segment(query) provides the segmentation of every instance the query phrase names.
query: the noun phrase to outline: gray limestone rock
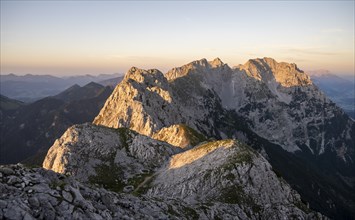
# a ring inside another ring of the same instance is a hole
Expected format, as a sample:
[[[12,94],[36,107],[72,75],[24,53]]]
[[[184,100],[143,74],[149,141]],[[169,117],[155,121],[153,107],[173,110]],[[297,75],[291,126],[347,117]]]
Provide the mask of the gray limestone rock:
[[[31,205],[31,206],[36,208],[40,206],[40,203],[37,197],[33,196],[32,196],[28,198],[29,205]]]
[[[17,183],[21,183],[21,179],[16,176],[9,176],[8,178],[8,182],[6,182],[10,185],[15,185]]]
[[[0,167],[0,173],[1,173],[5,175],[10,175],[14,173],[13,169],[5,167]]]
[[[227,140],[204,142],[183,152],[172,146],[126,130],[126,145],[122,146],[122,136],[115,129],[103,128],[92,125],[87,124],[71,127],[56,143],[49,152],[44,165],[51,164],[53,170],[60,166],[62,170],[69,171],[72,177],[90,183],[90,179],[83,179],[78,173],[88,173],[92,166],[87,161],[97,160],[97,165],[108,165],[95,170],[99,178],[108,178],[101,173],[107,172],[113,182],[102,186],[108,189],[120,192],[119,196],[99,190],[99,194],[83,185],[77,186],[56,182],[55,190],[41,190],[53,196],[53,191],[61,191],[60,196],[66,201],[70,202],[69,195],[73,198],[72,204],[76,207],[71,214],[79,218],[97,213],[104,219],[108,219],[118,215],[122,217],[137,218],[169,219],[172,213],[178,214],[185,205],[189,207],[185,214],[198,216],[206,218],[237,216],[242,219],[248,216],[252,219],[265,218],[278,219],[296,217],[302,219],[306,218],[313,212],[303,204],[298,194],[285,182],[274,173],[271,166],[266,159],[245,144],[235,140]],[[139,198],[133,197],[120,199],[130,194],[141,195],[148,204],[134,203]],[[58,174],[49,171],[41,174],[58,182]],[[110,172],[110,166],[120,165],[125,170],[121,173]],[[158,212],[151,212],[150,206],[155,211],[154,201],[162,201],[164,208],[159,205]],[[109,152],[115,152],[116,156],[112,159],[104,156]],[[77,165],[86,160],[86,166],[72,167],[72,162]],[[124,179],[132,173],[136,175],[123,184]],[[99,138],[104,135],[113,142]],[[211,204],[202,208],[200,204]],[[116,186],[122,186],[118,191]],[[171,204],[173,200],[177,204]],[[58,206],[50,202],[54,206]]]
[[[0,200],[0,209],[2,209],[6,208],[7,204],[7,202],[3,200]]]
[[[0,184],[4,189],[0,195],[0,217],[7,219],[71,219],[75,218],[80,219],[187,219],[196,218],[203,219],[224,218],[236,217],[240,219],[245,219],[247,215],[251,219],[256,219],[263,215],[255,212],[247,207],[243,207],[237,204],[232,204],[216,201],[191,203],[178,198],[162,198],[157,194],[156,196],[142,195],[138,197],[125,193],[117,193],[101,188],[96,188],[91,185],[79,182],[74,178],[68,177],[38,168],[31,169],[27,171],[20,167],[17,167],[15,176],[21,179],[30,172],[37,173],[36,177],[41,179],[41,187],[37,189],[46,189],[29,193],[18,188],[14,188],[5,181],[1,181]],[[324,218],[322,215],[309,211],[309,213],[301,212],[293,212],[287,211],[293,206],[290,202],[288,209],[277,209],[278,212],[271,213],[276,215],[269,219],[276,219],[276,216],[289,216],[297,214],[302,219],[309,217],[316,216],[320,219]],[[70,195],[73,197],[73,202],[68,202]],[[256,155],[254,163],[259,159]],[[196,181],[191,181],[192,187]],[[158,172],[157,182],[160,178]],[[55,182],[60,179],[63,182]],[[288,185],[284,185],[287,191]],[[56,189],[58,184],[60,189]],[[289,197],[285,199],[289,202]],[[152,185],[154,190],[156,186]],[[57,200],[61,202],[52,202]],[[187,157],[185,161],[189,161]]]
[[[43,167],[57,172],[74,176],[81,181],[95,183],[103,185],[115,191],[122,191],[125,186],[131,185],[139,180],[144,178],[148,173],[142,174],[141,170],[154,170],[159,167],[167,161],[172,154],[182,151],[178,148],[170,145],[164,142],[155,140],[146,136],[138,134],[125,128],[113,129],[87,124],[76,125],[68,129],[61,138],[57,140],[48,152],[44,162]]]
[[[64,191],[62,191],[62,197],[67,201],[70,203],[73,201],[73,197],[71,193]]]

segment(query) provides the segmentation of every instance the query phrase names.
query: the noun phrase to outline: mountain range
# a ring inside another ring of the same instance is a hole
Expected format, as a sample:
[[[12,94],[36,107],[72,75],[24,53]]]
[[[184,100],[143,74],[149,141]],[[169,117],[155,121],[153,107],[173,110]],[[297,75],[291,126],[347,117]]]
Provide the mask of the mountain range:
[[[14,163],[23,162],[33,164],[41,164],[49,148],[53,143],[55,139],[59,138],[68,127],[74,124],[92,121],[103,105],[105,101],[112,91],[111,87],[105,87],[99,84],[92,82],[82,87],[75,85],[60,93],[54,96],[45,98],[29,104],[20,103],[15,100],[11,100],[3,96],[1,98],[1,105],[0,114],[1,118],[0,129],[0,143],[1,147],[0,152],[0,164],[9,163]],[[4,111],[12,106],[11,111]]]
[[[205,58],[171,70],[164,75],[158,70],[143,70],[133,67],[126,74],[124,79],[116,88],[95,120],[94,124],[115,128],[126,127],[145,135],[152,136],[161,129],[176,124],[185,124],[206,136],[218,139],[235,138],[243,141],[263,153],[277,171],[309,202],[312,207],[331,216],[341,213],[347,216],[354,206],[354,146],[354,122],[313,84],[309,76],[297,68],[296,64],[279,63],[270,58],[250,60],[245,64],[232,69],[218,58],[209,62]]]
[[[113,88],[124,78],[120,74],[114,73],[116,74],[101,74],[97,76],[88,75],[63,77],[62,78],[49,75],[36,75],[28,74],[23,76],[19,76],[14,74],[0,75],[0,93],[14,99],[24,102],[32,102],[48,96],[52,96],[66,89],[75,84],[82,86],[90,82],[95,82],[104,86],[109,86]],[[340,77],[325,70],[317,70],[313,71],[307,71],[307,73],[311,78],[314,84],[320,88],[323,92],[347,113],[350,117],[355,118],[355,87],[354,80],[348,80],[350,79]]]
[[[307,72],[310,76],[315,85],[316,85],[333,101],[340,107],[350,116],[355,120],[355,82],[343,78],[333,74],[328,71],[324,70],[319,70],[317,71],[311,71]]]
[[[83,86],[91,82],[95,82],[99,83],[106,80],[119,77],[121,74],[116,73],[112,74],[101,74],[97,76],[88,75],[84,75],[64,77],[59,77],[48,75],[37,75],[27,74],[23,76],[19,76],[14,74],[0,75],[0,94],[20,101],[27,102],[33,102],[46,97],[55,95],[76,84]]]
[[[0,114],[3,114],[3,112],[11,111],[16,109],[23,105],[24,105],[24,103],[20,101],[8,98],[8,97],[1,95],[0,96]]]
[[[325,219],[355,219],[355,199],[355,125],[353,120],[315,85],[309,76],[292,63],[278,62],[271,58],[251,59],[247,63],[232,68],[217,58],[212,61],[201,59],[173,69],[164,74],[156,69],[144,70],[133,66],[109,96],[92,123],[78,124],[69,127],[48,151],[43,163],[43,168],[27,168],[20,165],[0,166],[0,182],[7,193],[0,195],[1,206],[0,215],[7,217],[16,212],[22,219],[25,215],[36,217],[50,216],[104,219],[116,218],[175,219]],[[82,94],[71,90],[79,89],[75,86],[63,94]],[[36,201],[23,203],[31,198]]]

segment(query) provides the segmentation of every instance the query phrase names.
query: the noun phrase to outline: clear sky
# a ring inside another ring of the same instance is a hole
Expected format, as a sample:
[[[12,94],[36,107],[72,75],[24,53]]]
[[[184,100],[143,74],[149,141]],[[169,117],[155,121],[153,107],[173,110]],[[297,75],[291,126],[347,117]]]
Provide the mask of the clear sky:
[[[326,69],[338,74],[354,74],[354,1],[198,1],[154,1],[27,1],[1,1],[1,74],[13,73],[18,74],[43,74],[66,75],[76,74],[125,73],[130,66],[145,68],[157,68],[163,71],[202,58],[212,59],[218,57],[231,66],[245,63],[248,59],[260,57],[273,57],[278,61],[295,62],[302,70]]]

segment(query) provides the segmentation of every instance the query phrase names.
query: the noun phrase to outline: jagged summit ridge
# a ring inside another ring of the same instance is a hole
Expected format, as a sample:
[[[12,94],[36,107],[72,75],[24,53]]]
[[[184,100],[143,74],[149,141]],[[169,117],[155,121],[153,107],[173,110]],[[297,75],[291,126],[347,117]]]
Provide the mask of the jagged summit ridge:
[[[312,84],[310,77],[297,67],[297,65],[293,63],[289,63],[281,62],[279,63],[273,59],[265,57],[261,59],[260,58],[254,59],[249,60],[248,62],[241,66],[239,66],[240,69],[245,70],[248,75],[253,77],[259,80],[264,80],[262,81],[269,82],[273,80],[273,79],[280,84],[285,87],[298,86],[304,86]]]
[[[211,61],[208,63],[212,66],[210,67],[216,67],[224,65],[224,64],[221,59],[217,57],[218,58],[216,58],[212,61]]]
[[[236,71],[245,71],[247,75],[256,79],[261,80],[267,83],[270,83],[270,81],[274,80],[282,86],[286,87],[297,86],[304,86],[312,84],[310,77],[303,71],[298,68],[296,64],[283,62],[278,62],[272,58],[265,57],[261,58],[251,59],[243,65],[239,65],[233,69]],[[207,61],[204,57],[203,59],[194,61],[181,67],[176,67],[166,73],[165,75],[168,80],[173,80],[177,78],[182,77],[188,74],[193,71],[202,71],[207,72],[211,69],[218,69],[224,67],[231,69],[227,64],[223,63],[220,58],[216,58],[211,61]]]
[[[153,69],[145,70],[135,67],[131,67],[127,72],[124,77],[125,80],[131,79],[136,81],[137,82],[141,83],[144,82],[149,82],[152,78],[156,79],[155,78],[161,79],[164,78],[163,74],[158,70],[157,69]]]
[[[97,117],[95,118],[93,123],[113,128],[124,127],[130,128],[144,135],[152,135],[152,133],[166,126],[167,125],[153,120],[159,117],[170,118],[169,123],[174,124],[175,117],[169,113],[176,112],[172,97],[172,92],[167,80],[161,72],[157,70],[144,70],[132,67],[126,74],[122,82],[118,84],[112,94],[107,100],[104,106]],[[156,111],[160,109],[165,109],[165,111]]]
[[[173,80],[177,78],[185,76],[191,72],[193,71],[204,72],[212,70],[210,69],[220,68],[224,66],[228,66],[229,69],[228,65],[223,63],[221,59],[218,57],[211,61],[207,61],[205,58],[191,62],[188,64],[184,65],[181,67],[176,67],[166,73],[165,76],[168,80]]]
[[[271,58],[254,59],[236,68],[232,69],[218,58],[209,62],[205,59],[197,60],[178,68],[174,68],[163,75],[159,70],[144,70],[133,67],[128,71],[123,81],[118,85],[100,113],[95,119],[93,123],[110,127],[127,127],[145,135],[151,136],[162,128],[181,123],[199,131],[208,136],[225,136],[214,128],[217,121],[207,117],[217,111],[216,107],[234,111],[246,118],[253,124],[252,129],[259,135],[281,146],[288,151],[293,152],[300,150],[300,145],[305,145],[314,153],[324,153],[324,144],[314,149],[310,144],[308,130],[302,123],[293,121],[290,116],[295,114],[306,124],[315,118],[310,113],[305,118],[304,101],[300,104],[297,100],[299,96],[310,98],[315,97],[323,107],[330,105],[330,101],[313,85],[309,77],[302,71],[297,68],[296,64],[280,63]],[[290,108],[297,105],[297,110],[292,113],[283,107],[285,105]],[[326,115],[316,111],[313,115],[320,119]],[[321,135],[317,137],[317,143],[326,143],[321,140],[323,136]],[[266,114],[270,115],[271,111],[272,120],[265,118]],[[302,141],[294,141],[299,138]],[[263,109],[259,110],[262,105]]]

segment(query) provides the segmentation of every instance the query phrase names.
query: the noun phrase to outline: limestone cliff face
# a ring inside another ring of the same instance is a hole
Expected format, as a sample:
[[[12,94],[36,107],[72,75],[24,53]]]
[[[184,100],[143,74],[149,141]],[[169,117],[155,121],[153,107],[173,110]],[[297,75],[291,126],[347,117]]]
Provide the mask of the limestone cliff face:
[[[166,79],[160,71],[156,70],[150,70],[146,71],[133,67],[126,74],[122,82],[117,86],[112,94],[108,99],[99,114],[94,120],[94,124],[102,125],[113,128],[126,127],[145,135],[152,135],[152,133],[164,127],[168,124],[172,124],[176,123],[178,117],[178,113],[175,108],[171,95],[171,91]],[[163,118],[166,120],[159,120],[159,118]]]
[[[309,77],[294,64],[279,63],[270,58],[250,60],[245,64],[232,69],[218,59],[208,62],[204,59],[190,63],[181,67],[173,69],[166,74],[172,88],[176,102],[182,107],[180,111],[187,118],[186,123],[192,127],[196,127],[209,136],[220,135],[224,137],[226,132],[221,129],[207,129],[217,127],[216,122],[221,121],[217,115],[223,115],[223,110],[232,111],[241,116],[248,122],[251,129],[260,136],[279,145],[284,149],[290,152],[302,150],[306,147],[314,154],[321,154],[328,150],[335,149],[342,144],[333,145],[332,137],[339,141],[343,138],[345,146],[351,146],[351,141],[354,137],[348,135],[354,124],[349,118],[342,126],[343,133],[334,132],[333,128],[326,129],[334,116],[338,118],[346,117],[343,112],[313,85]],[[316,127],[317,132],[313,132],[313,126]],[[205,128],[205,124],[210,125]]]
[[[265,58],[261,59],[252,59],[250,60],[239,68],[245,70],[248,75],[259,80],[266,82],[275,81],[284,87],[298,86],[302,86],[311,85],[312,83],[309,76],[302,71],[298,69],[296,64],[292,63],[291,64],[283,62],[278,63],[278,62],[271,58]]]
[[[226,137],[224,129],[219,129],[217,123],[225,111],[233,111],[240,115],[248,121],[251,129],[260,136],[279,145],[284,149],[290,152],[302,150],[306,147],[314,154],[321,154],[330,149],[336,150],[341,145],[349,146],[352,137],[348,135],[354,124],[349,118],[337,133],[325,129],[334,117],[343,117],[344,113],[313,85],[309,77],[294,64],[279,63],[272,59],[268,58],[250,60],[245,64],[232,69],[218,58],[209,62],[204,59],[170,70],[165,76],[157,70],[143,70],[133,67],[127,73],[124,79],[116,88],[93,123],[114,128],[121,127],[126,127],[145,135],[151,136],[162,129],[177,124],[184,124],[203,133],[207,136],[215,136]],[[343,155],[342,159],[347,160],[347,156]],[[313,127],[318,131],[313,133]],[[339,144],[334,144],[333,139]]]

